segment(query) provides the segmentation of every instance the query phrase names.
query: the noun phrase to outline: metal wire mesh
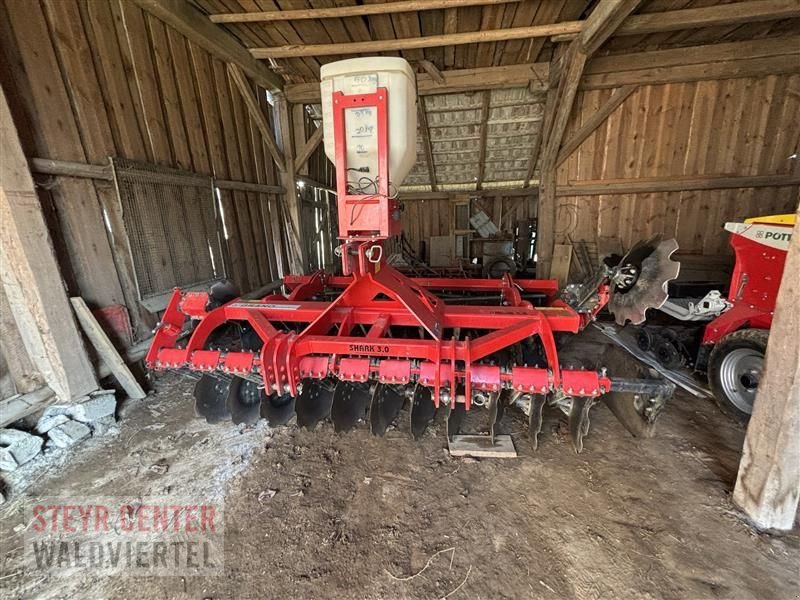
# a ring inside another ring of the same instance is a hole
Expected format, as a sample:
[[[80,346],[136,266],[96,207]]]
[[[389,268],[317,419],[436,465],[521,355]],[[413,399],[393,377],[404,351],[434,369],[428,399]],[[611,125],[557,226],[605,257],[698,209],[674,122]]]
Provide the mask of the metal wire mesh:
[[[177,287],[189,287],[225,276],[217,214],[217,201],[211,178],[155,165],[114,158],[113,163],[116,184],[136,277],[140,300],[144,301]]]

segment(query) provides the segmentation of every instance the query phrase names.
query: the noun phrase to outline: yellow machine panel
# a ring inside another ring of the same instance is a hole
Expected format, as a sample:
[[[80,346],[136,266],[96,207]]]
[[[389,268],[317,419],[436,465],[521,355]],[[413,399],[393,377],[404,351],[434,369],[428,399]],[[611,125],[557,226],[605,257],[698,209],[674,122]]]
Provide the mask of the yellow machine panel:
[[[781,225],[794,225],[796,221],[796,214],[784,214],[782,215],[774,215],[749,218],[743,222],[750,224],[755,223]]]

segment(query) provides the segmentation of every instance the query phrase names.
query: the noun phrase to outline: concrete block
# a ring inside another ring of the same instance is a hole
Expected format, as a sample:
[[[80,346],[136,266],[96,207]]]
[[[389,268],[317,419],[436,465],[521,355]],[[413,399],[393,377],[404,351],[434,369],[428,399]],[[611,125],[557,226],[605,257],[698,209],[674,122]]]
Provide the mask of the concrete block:
[[[114,415],[116,410],[116,401],[113,390],[101,390],[84,397],[82,400],[74,404],[60,404],[48,406],[43,412],[42,419],[47,419],[61,415],[80,422],[88,423],[109,415]]]
[[[119,433],[119,429],[116,424],[116,418],[112,415],[108,415],[88,424],[92,431],[92,436],[97,437],[115,435]]]
[[[86,424],[71,420],[51,429],[48,433],[49,438],[53,445],[60,448],[64,448],[69,447],[90,436],[92,432]]]
[[[62,424],[70,420],[66,414],[54,414],[52,415],[43,415],[38,421],[35,427],[35,431],[40,434],[44,434],[54,427]]]
[[[43,443],[43,439],[37,436],[21,431],[13,429],[0,429],[0,470],[12,471],[32,459],[39,454]]]
[[[72,405],[68,415],[73,419],[85,423],[89,423],[108,416],[114,416],[116,409],[116,401],[113,391],[106,391],[104,390],[99,393],[92,394],[88,400],[78,404]]]
[[[58,404],[54,404],[49,406],[45,408],[42,414],[42,419],[62,415],[69,416],[69,412],[71,408],[71,405]]]

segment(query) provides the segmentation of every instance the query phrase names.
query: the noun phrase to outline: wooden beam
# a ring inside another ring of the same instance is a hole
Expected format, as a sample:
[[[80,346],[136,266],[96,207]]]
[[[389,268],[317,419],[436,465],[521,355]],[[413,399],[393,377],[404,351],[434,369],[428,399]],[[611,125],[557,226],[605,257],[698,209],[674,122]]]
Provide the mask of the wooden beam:
[[[618,30],[623,21],[635,10],[641,0],[608,0],[604,2],[599,2],[587,18],[586,23],[578,37],[578,41],[583,52],[591,57],[609,37]]]
[[[664,67],[657,67],[627,71],[585,75],[581,82],[580,88],[585,90],[609,88],[614,88],[629,84],[648,85],[657,85],[661,84],[757,77],[772,75],[791,74],[800,72],[800,58],[796,53],[760,58],[733,58],[727,61]],[[696,51],[703,52],[703,47],[694,47]]]
[[[114,179],[113,171],[110,164],[104,165],[98,165],[69,161],[65,161],[37,158],[33,158],[29,160],[31,171],[39,174],[43,174],[55,176],[63,176],[111,181],[115,180]]]
[[[242,23],[288,21],[314,19],[360,17],[383,14],[392,14],[464,7],[516,3],[522,0],[401,0],[394,2],[322,8],[262,11],[238,13],[222,13],[209,15],[209,19],[215,23]]]
[[[532,197],[537,196],[539,192],[536,188],[521,188],[500,188],[466,191],[456,191],[450,192],[446,191],[430,192],[405,192],[401,190],[399,197],[401,201],[440,200],[447,200],[466,197],[473,198],[506,197]]]
[[[258,128],[269,152],[276,165],[281,172],[285,172],[287,168],[284,157],[276,145],[275,137],[273,132],[266,117],[259,106],[248,81],[241,68],[235,64],[229,63],[228,68],[229,75],[239,91],[245,103],[251,117]]]
[[[283,88],[283,79],[251,56],[245,48],[231,35],[211,22],[187,0],[132,0],[141,8],[172,27],[192,41],[222,60],[237,65],[259,85],[271,91],[277,91]]]
[[[146,394],[90,310],[83,298],[74,296],[70,301],[83,330],[95,349],[99,357],[125,391],[129,398],[136,400],[145,398]]]
[[[610,0],[598,3],[593,14],[598,16],[592,20],[592,15],[585,21],[566,21],[558,23],[486,31],[453,33],[431,36],[331,44],[304,45],[300,44],[271,47],[252,48],[251,52],[255,58],[307,57],[343,54],[368,54],[378,52],[403,50],[546,37],[553,37],[560,41],[573,40],[582,35],[581,48],[591,55],[609,36],[609,31],[616,35],[635,35],[718,26],[731,26],[759,21],[786,19],[800,17],[800,8],[796,0],[755,0],[718,5],[703,8],[683,9],[643,15],[626,16],[627,6],[639,4],[636,0]],[[581,34],[585,23],[586,34]]]
[[[483,90],[529,86],[533,81],[543,93],[547,88],[547,82],[549,75],[549,63],[530,63],[526,64],[458,70],[440,71],[445,84],[440,84],[428,73],[417,73],[417,93],[422,96],[438,94],[468,92]],[[285,93],[288,100],[293,103],[320,103],[320,83],[288,84]]]
[[[289,266],[291,274],[305,273],[307,260],[303,234],[302,208],[297,192],[297,178],[295,169],[291,107],[283,94],[276,94],[275,99],[275,112],[276,126],[279,132],[278,143],[285,159],[286,169],[282,171],[281,176],[282,182],[285,189],[285,214],[287,218],[287,238]]]
[[[15,393],[24,393],[31,392],[45,385],[44,380],[29,356],[26,350],[23,338],[20,332],[9,303],[2,282],[0,282],[0,373],[6,372],[10,377]]]
[[[68,402],[96,390],[98,386],[88,357],[70,309],[47,225],[42,209],[4,92],[0,87],[0,146],[3,150],[3,158],[0,162],[0,284],[3,288],[4,305],[10,309],[23,345],[32,365],[36,368],[49,388],[53,390],[61,401]]]
[[[285,193],[285,188],[278,186],[232,180],[212,179],[215,186],[221,189],[244,191],[267,194],[281,194]]]
[[[699,8],[691,8],[630,16],[618,29],[614,35],[637,35],[709,27],[724,27],[747,24],[755,22],[794,18],[800,16],[800,4],[795,0],[753,0],[726,4],[720,4]]]
[[[561,197],[673,192],[696,190],[708,190],[795,186],[800,184],[800,175],[782,175],[732,176],[719,175],[711,176],[679,176],[627,179],[618,179],[583,181],[557,187],[556,196]]]
[[[295,172],[300,171],[323,140],[323,135],[324,131],[322,126],[319,126],[314,132],[306,143],[299,151],[294,163]]]
[[[8,398],[0,399],[0,429],[33,413],[40,411],[45,407],[57,400],[55,393],[46,385],[35,390]]]
[[[528,166],[524,186],[529,187],[534,176],[536,167],[538,164],[541,150],[544,131],[544,125],[536,137],[528,159]]]
[[[636,84],[630,84],[620,88],[614,92],[610,99],[587,119],[586,123],[579,129],[563,144],[556,160],[555,166],[559,166],[569,156],[626,100],[638,87]]]
[[[585,64],[588,57],[581,47],[578,41],[574,41],[569,47],[564,57],[565,63],[559,82],[555,98],[554,106],[555,112],[552,117],[549,128],[546,133],[542,161],[542,172],[548,171],[554,168],[556,159],[564,133],[566,129]]]
[[[422,143],[424,151],[426,164],[429,174],[431,189],[433,192],[437,192],[437,183],[435,167],[430,136],[430,131],[424,99],[418,96],[418,102],[417,100],[419,124],[418,128],[422,139]]]
[[[419,49],[444,46],[471,44],[512,40],[547,37],[565,33],[579,33],[582,27],[582,21],[571,21],[560,23],[494,30],[490,30],[398,39],[324,44],[299,44],[271,47],[259,47],[250,49],[251,54],[258,59],[325,56],[348,54],[373,54],[379,52]]]
[[[797,277],[800,267],[800,207],[797,218],[778,295],[773,324],[769,333],[764,373],[759,385],[743,448],[733,500],[760,530],[791,530],[794,526],[800,495],[800,334],[800,312],[797,308],[800,303],[800,282]]]
[[[480,119],[479,152],[478,174],[475,187],[479,190],[481,189],[485,172],[485,167],[487,147],[488,124],[490,109],[490,93],[486,90],[483,95]]]
[[[548,123],[543,144],[541,173],[540,216],[538,223],[538,244],[537,253],[540,259],[537,269],[537,277],[548,277],[554,250],[556,199],[555,195],[557,159],[586,63],[593,52],[600,48],[638,4],[640,0],[607,0],[597,4],[586,20],[581,35],[570,44],[564,56],[553,106],[555,111]]]
[[[800,35],[788,37],[705,45],[595,57],[585,66],[579,89],[615,88],[630,84],[642,85],[757,76],[762,75],[800,72]],[[530,63],[526,64],[459,70],[441,71],[445,84],[439,84],[427,73],[417,73],[418,94],[423,96],[435,94],[453,93],[526,86],[533,82],[543,92],[547,90],[550,67],[549,63]],[[320,99],[319,83],[287,84],[286,97],[293,103],[318,103]]]
[[[556,101],[558,84],[560,77],[562,61],[560,56],[562,52],[562,48],[556,48],[551,67],[548,72],[548,88],[544,109],[544,117],[539,132],[534,141],[534,144],[529,157],[524,187],[529,187],[537,166],[539,162],[544,141],[550,130],[552,119],[556,110]],[[549,200],[540,196],[539,208]],[[548,192],[549,199],[554,201],[554,195]]]
[[[443,34],[452,34],[458,32],[458,9],[454,8],[449,8],[444,10],[444,25]],[[446,46],[443,53],[444,57],[443,60],[445,68],[453,67],[455,62],[455,48],[452,46]]]
[[[608,0],[596,5],[594,10],[590,14],[580,35],[570,46],[565,56],[566,65],[559,82],[559,90],[556,101],[556,112],[547,135],[543,161],[548,168],[555,167],[555,163],[571,112],[586,62],[591,55],[610,37],[623,21],[639,4],[640,0]]]
[[[795,18],[800,16],[800,8],[795,0],[752,0],[697,8],[691,8],[629,16],[614,33],[615,36],[645,35],[655,33],[711,27],[727,27],[757,22]],[[552,36],[552,41],[557,43],[573,41],[578,36],[575,32]]]
[[[551,167],[545,169],[543,165],[540,171],[537,214],[536,251],[537,256],[536,269],[536,276],[542,278],[550,272],[554,251],[557,207],[555,195],[556,177],[555,169]],[[533,159],[537,159],[546,143],[557,108],[557,102],[560,80],[565,57],[563,47],[557,47],[553,55],[551,68],[549,74],[549,87],[546,100],[544,120],[537,143],[539,147],[536,157],[532,156],[529,165],[529,173],[533,173],[536,165]]]
[[[667,67],[679,67],[698,64],[707,65],[711,63],[756,58],[768,58],[800,53],[800,35],[783,37],[700,45],[594,57],[585,70],[586,76],[649,69],[661,69]]]
[[[110,165],[98,165],[68,161],[37,158],[33,158],[29,160],[31,171],[38,174],[114,181],[113,172]],[[213,184],[221,189],[248,191],[269,194],[281,194],[285,192],[284,187],[234,180],[213,179]],[[197,177],[209,177],[198,173]]]
[[[426,73],[428,73],[435,82],[440,85],[445,85],[446,81],[442,73],[431,61],[427,60],[421,60],[417,62],[423,69]]]

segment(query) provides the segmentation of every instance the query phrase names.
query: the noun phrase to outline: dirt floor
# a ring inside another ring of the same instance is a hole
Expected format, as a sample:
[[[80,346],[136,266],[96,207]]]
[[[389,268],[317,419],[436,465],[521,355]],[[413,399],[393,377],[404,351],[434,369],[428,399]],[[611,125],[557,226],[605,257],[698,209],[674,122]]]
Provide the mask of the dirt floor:
[[[602,404],[592,409],[592,427],[583,455],[573,453],[559,414],[547,414],[538,451],[531,451],[521,413],[508,412],[500,427],[513,436],[520,457],[513,459],[455,459],[447,455],[443,424],[438,424],[419,442],[410,441],[402,412],[399,426],[377,440],[363,427],[347,434],[336,434],[327,422],[312,432],[289,427],[269,431],[262,420],[258,426],[210,425],[192,416],[191,383],[172,374],[159,380],[155,396],[123,407],[118,436],[89,440],[74,453],[40,458],[19,476],[27,494],[182,494],[214,501],[225,498],[225,576],[215,577],[95,577],[90,572],[66,578],[27,574],[22,569],[23,495],[0,506],[0,594],[5,598],[435,598],[672,598],[800,599],[800,534],[773,537],[755,532],[741,519],[729,501],[744,432],[721,416],[710,403],[678,395],[664,411],[656,439],[634,440]]]

